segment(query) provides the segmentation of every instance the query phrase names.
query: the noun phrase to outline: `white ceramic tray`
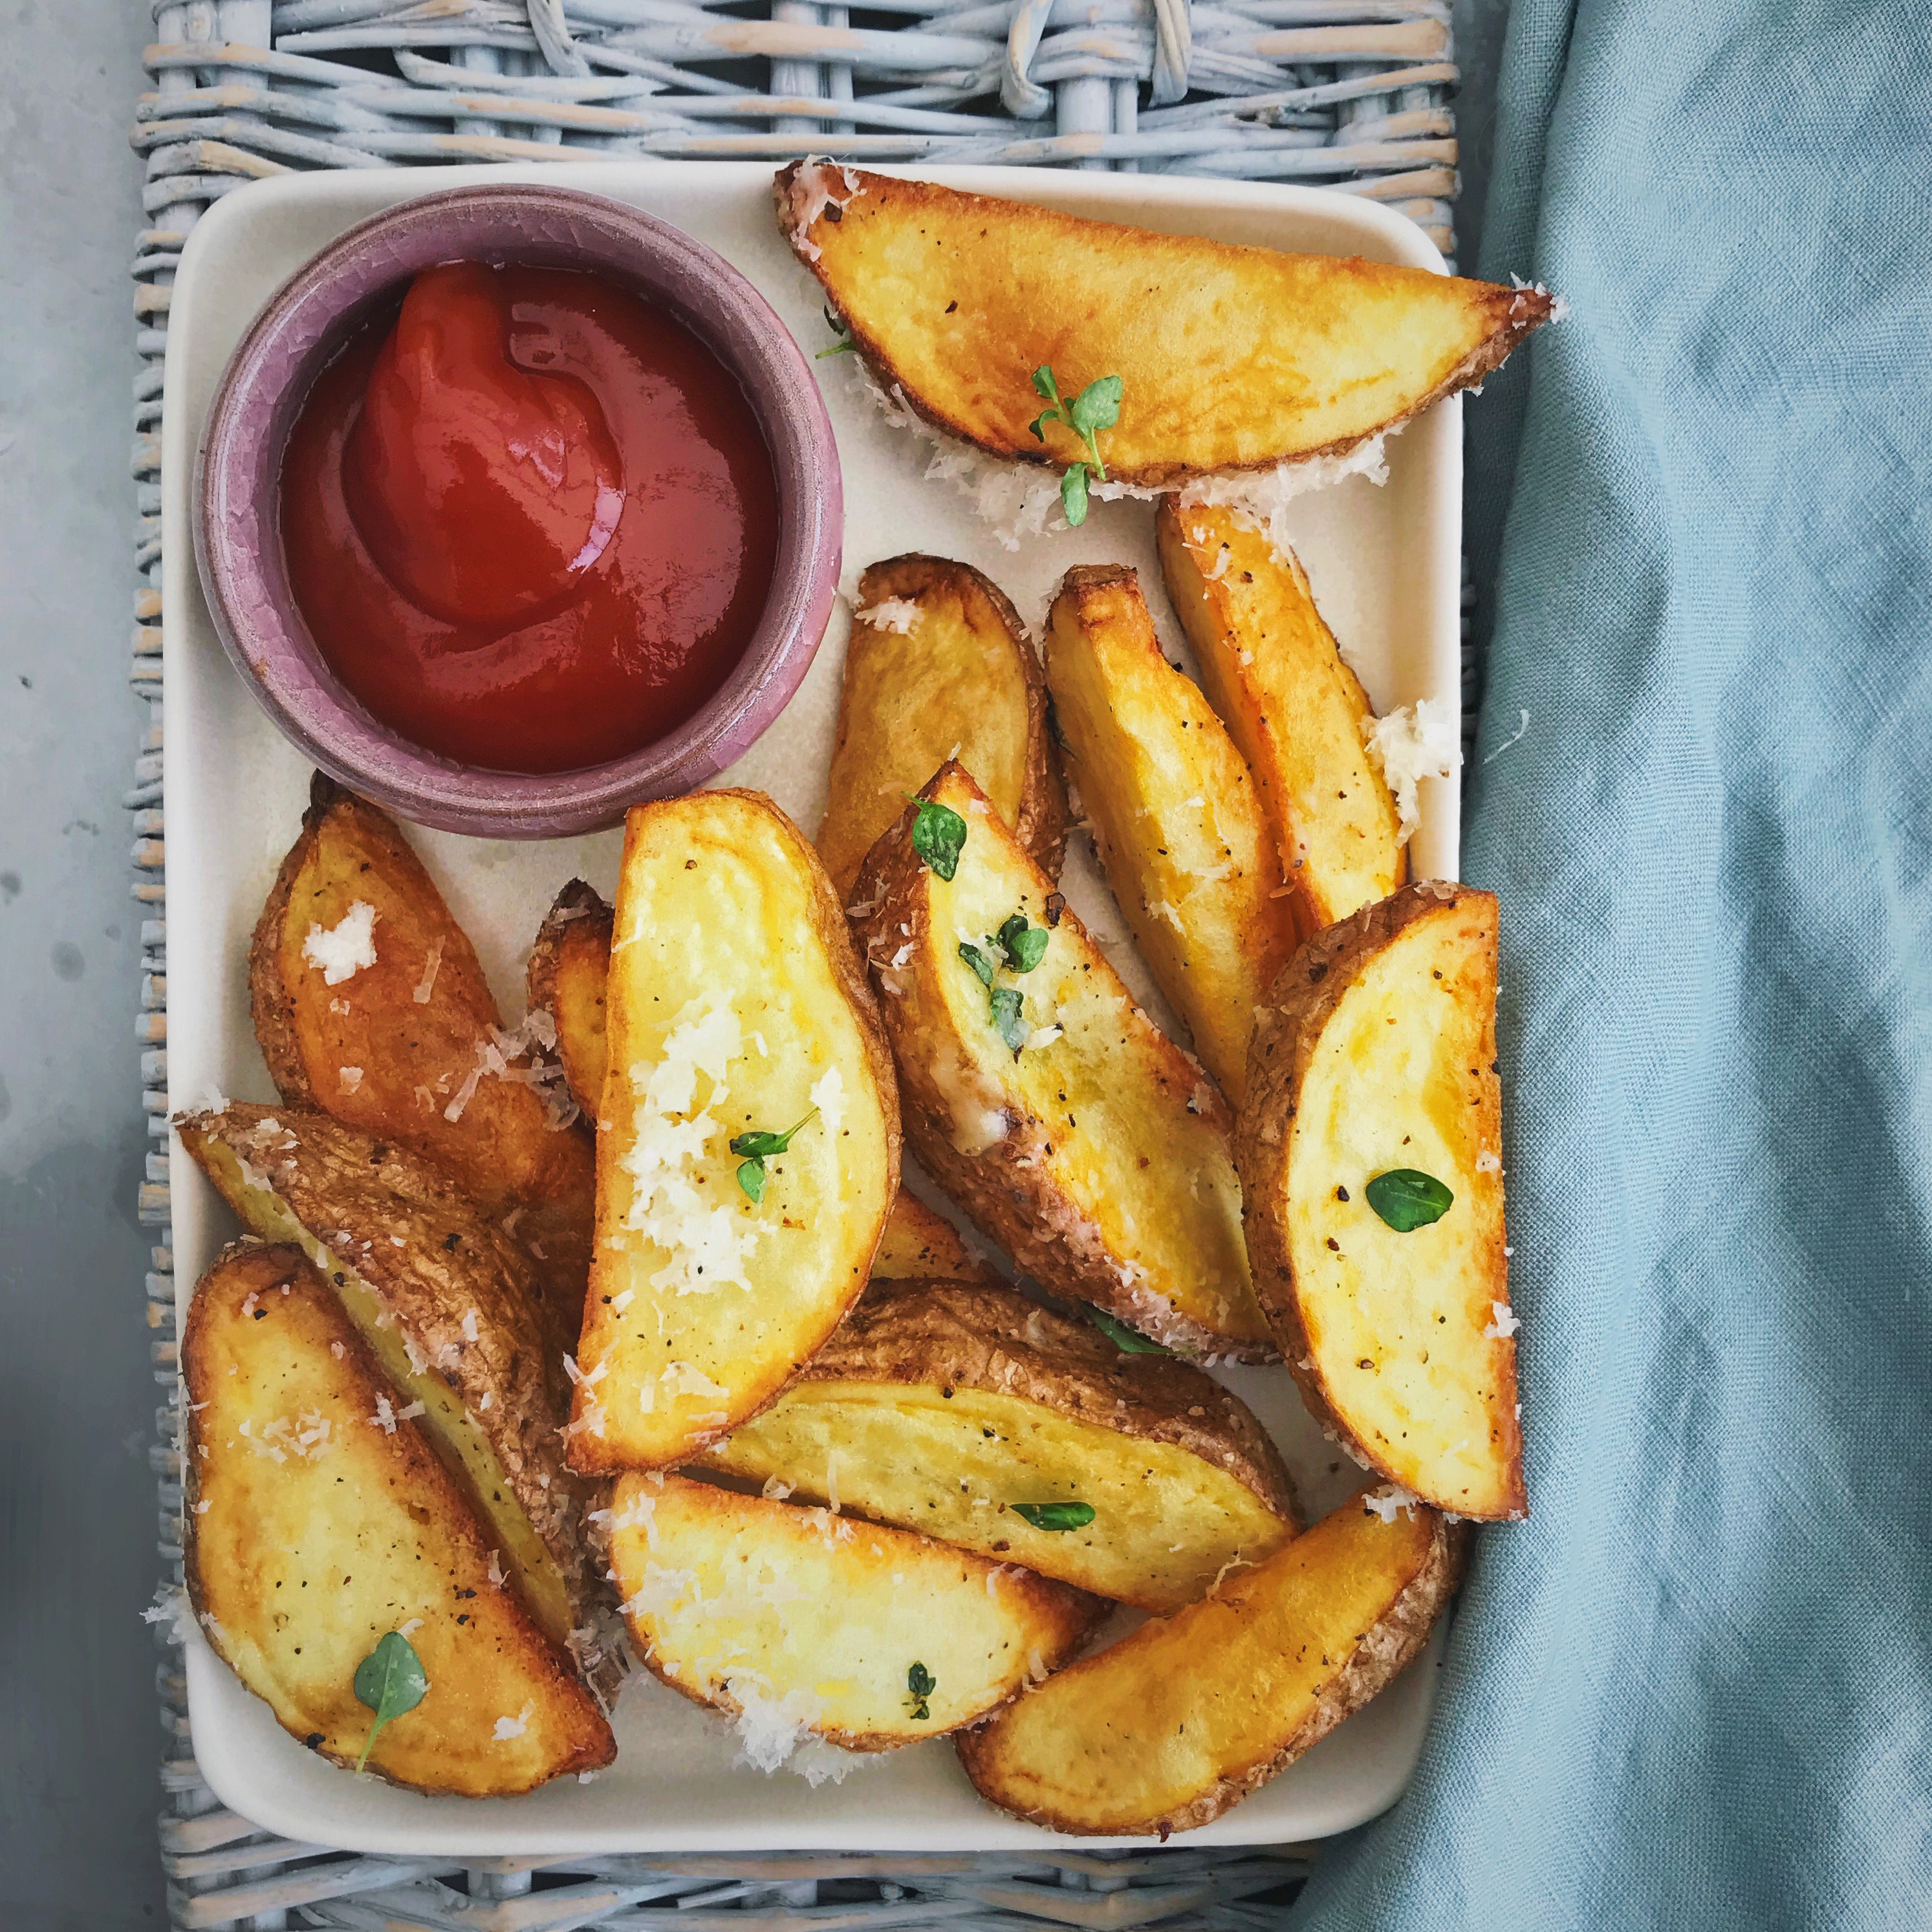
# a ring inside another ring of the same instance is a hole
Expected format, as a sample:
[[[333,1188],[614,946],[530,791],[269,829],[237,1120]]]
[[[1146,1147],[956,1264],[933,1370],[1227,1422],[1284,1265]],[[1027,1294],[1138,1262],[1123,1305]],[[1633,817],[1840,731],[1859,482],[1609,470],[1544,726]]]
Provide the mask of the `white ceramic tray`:
[[[352,224],[410,196],[485,181],[542,178],[640,206],[701,238],[750,277],[808,350],[830,342],[818,288],[776,233],[766,166],[615,162],[526,168],[338,172],[290,176],[250,186],[215,203],[191,233],[172,299],[163,436],[171,1099],[181,1108],[210,1095],[274,1098],[249,1023],[245,974],[249,933],[304,808],[309,772],[233,674],[210,624],[196,578],[189,517],[194,456],[220,372],[260,304],[308,257]],[[370,1852],[478,1855],[785,1849],[946,1851],[1042,1847],[1053,1835],[998,1813],[977,1798],[943,1738],[866,1760],[837,1784],[740,1767],[729,1728],[639,1671],[616,1710],[616,1762],[587,1784],[569,1778],[515,1800],[426,1798],[332,1767],[290,1738],[196,1634],[188,1646],[189,1699],[198,1765],[218,1797],[247,1817],[294,1839]],[[1292,535],[1326,616],[1362,674],[1378,711],[1430,697],[1459,716],[1460,405],[1452,399],[1389,442],[1385,485],[1357,477],[1292,504]],[[1162,597],[1147,503],[1096,504],[1086,525],[1006,550],[952,484],[922,482],[927,448],[882,422],[843,356],[817,362],[844,464],[846,586],[866,562],[909,550],[957,556],[985,570],[1036,625],[1063,571],[1076,563],[1127,560],[1138,567],[1173,657],[1189,656]],[[1318,190],[1167,176],[943,168],[929,173],[952,184],[1172,231],[1310,252],[1354,254],[1441,270],[1441,256],[1416,226],[1367,200]],[[1233,1845],[1308,1839],[1354,1826],[1393,1802],[1412,1770],[1430,1702],[1441,1640],[1387,1693],[1262,1791],[1187,1841]],[[556,890],[574,874],[613,890],[620,832],[548,843],[501,844],[418,831],[414,842],[477,947],[506,1012],[520,1014],[527,946]],[[764,788],[809,830],[820,818],[848,620],[842,602],[812,671],[784,715],[722,782]],[[1308,1420],[1283,1370],[1234,1370],[1225,1375],[1276,1434],[1311,1514],[1340,1501],[1360,1478]],[[176,1278],[182,1299],[235,1228],[226,1208],[177,1144],[172,1172]],[[1456,876],[1459,797],[1453,782],[1425,782],[1412,858],[1421,874]],[[1064,884],[1073,904],[1102,934],[1125,934],[1084,840],[1075,838]],[[1122,936],[1108,950],[1151,1011],[1166,1012]]]

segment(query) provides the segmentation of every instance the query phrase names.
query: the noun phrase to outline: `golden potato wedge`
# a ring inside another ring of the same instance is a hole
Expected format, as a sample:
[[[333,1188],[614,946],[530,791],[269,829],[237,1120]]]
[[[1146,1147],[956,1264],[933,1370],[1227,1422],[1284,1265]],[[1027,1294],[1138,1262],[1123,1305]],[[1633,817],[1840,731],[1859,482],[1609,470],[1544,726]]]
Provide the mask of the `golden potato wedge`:
[[[1278,980],[1251,1048],[1249,1097],[1235,1130],[1256,1284],[1308,1406],[1374,1468],[1416,1496],[1463,1517],[1514,1518],[1527,1514],[1508,1270],[1496,1030],[1498,908],[1494,895],[1444,883],[1420,882],[1317,935]],[[1381,1176],[1417,1172],[1447,1186],[1454,1199],[1438,1220],[1400,1232],[1372,1205]]]
[[[323,1114],[238,1102],[177,1120],[182,1142],[247,1228],[266,1240],[295,1245],[322,1272],[376,1360],[410,1408],[420,1404],[428,1435],[498,1544],[512,1580],[540,1628],[559,1644],[593,1621],[580,1540],[584,1490],[563,1466],[560,1432],[566,1408],[560,1359],[544,1346],[525,1258],[439,1168],[400,1145],[372,1138]]]
[[[312,1108],[433,1158],[448,1169],[490,1220],[514,1216],[515,1238],[528,1250],[558,1346],[573,1344],[588,1270],[595,1169],[587,1136],[572,1131],[532,1084],[521,1043],[508,1037],[473,948],[412,850],[388,815],[317,773],[300,836],[286,856],[255,929],[250,960],[250,999],[256,1036],[276,1088],[289,1105]]]
[[[659,1678],[688,1696],[738,1716],[748,1754],[760,1768],[774,1769],[797,1738],[808,1730],[848,1749],[876,1752],[917,1742],[976,1720],[1072,1653],[1104,1608],[1092,1597],[908,1532],[650,1472],[617,1479],[610,1526],[614,1567],[636,1654]]]
[[[1419,1652],[1460,1575],[1462,1532],[1423,1505],[1402,1505],[1392,1497],[1357,1496],[1257,1568],[1235,1573],[1214,1595],[1141,1628],[1108,1648],[1078,1661],[956,1742],[961,1762],[981,1795],[1002,1808],[1051,1829],[1077,1834],[1168,1834],[1206,1825],[1270,1779],[1378,1694]]]
[[[1269,1331],[1249,1281],[1225,1102],[1193,1062],[1154,1026],[1046,878],[1030,862],[966,772],[950,761],[919,795],[953,815],[967,830],[952,878],[925,866],[913,843],[918,807],[910,807],[873,848],[856,890],[868,915],[854,922],[874,976],[906,1101],[906,1133],[922,1167],[1033,1276],[1055,1291],[1096,1303],[1164,1342],[1192,1350],[1267,1353]],[[1016,915],[1046,932],[1042,957],[1024,976],[999,964],[998,929]],[[995,995],[1018,1000],[1018,1050],[1001,1034],[992,1004]],[[975,947],[996,982],[991,992],[961,946]]]
[[[196,1286],[184,1331],[185,1577],[193,1607],[215,1650],[290,1733],[334,1762],[353,1766],[368,1741],[373,1714],[353,1694],[356,1670],[388,1631],[401,1630],[422,1663],[429,1688],[416,1708],[383,1726],[369,1753],[368,1766],[392,1781],[428,1792],[505,1796],[611,1762],[616,1748],[608,1724],[560,1646],[532,1622],[459,1484],[382,1373],[337,1298],[298,1250],[286,1246],[238,1245],[226,1250]]]
[[[868,1294],[776,1404],[706,1452],[706,1466],[842,1507],[1028,1569],[1114,1600],[1166,1612],[1202,1596],[1231,1565],[1258,1561],[1297,1532],[1292,1486],[1277,1451],[1246,1406],[1198,1370],[1168,1357],[1124,1353],[1088,1324],[1057,1316],[1010,1289],[908,1281]],[[1085,1504],[1092,1520],[1066,1528],[1034,1523],[1013,1505]]]
[[[842,903],[847,902],[866,854],[913,792],[950,756],[961,761],[1042,872],[1057,879],[1064,856],[1066,827],[1066,797],[1046,718],[1046,692],[1036,656],[1016,610],[994,584],[968,565],[909,554],[872,566],[862,576],[846,661],[837,738],[830,772],[828,806],[816,844]]]
[[[1375,718],[1366,694],[1321,616],[1300,564],[1226,508],[1163,502],[1156,514],[1157,542],[1168,591],[1199,662],[1203,686],[1251,770],[1288,881],[1295,887],[1302,938],[1390,894],[1405,878],[1406,863],[1396,802],[1365,751],[1364,730]]]
[[[1135,571],[1118,566],[1076,568],[1068,572],[1048,616],[1045,665],[1068,764],[1110,885],[1156,983],[1190,1030],[1196,1051],[1232,1105],[1240,1105],[1255,1010],[1295,946],[1297,932],[1274,838],[1267,827],[1248,767],[1197,686],[1165,658]]]
[[[1162,486],[1214,472],[1343,453],[1482,378],[1554,313],[1554,298],[1540,289],[1511,289],[1352,258],[1288,254],[1084,219],[1058,210],[808,161],[782,169],[774,183],[779,224],[794,251],[821,282],[869,366],[928,422],[1000,458],[1061,466],[1086,454],[1080,439],[1056,422],[1038,441],[1028,427],[1042,408],[1031,374],[1048,364],[1067,399],[1095,379],[1118,374],[1124,382],[1118,422],[1100,444],[1110,476],[1134,484]]]
[[[890,1054],[840,904],[813,850],[789,819],[761,794],[718,790],[632,808],[627,824],[607,994],[608,1060],[598,1142],[598,1241],[576,1372],[568,1454],[580,1470],[662,1466],[683,1460],[764,1406],[823,1342],[863,1288],[898,1182],[899,1120]],[[789,1147],[764,1157],[742,1138],[790,1132]]]
[[[572,880],[559,894],[539,931],[526,970],[528,1010],[550,1015],[559,1056],[571,1094],[585,1120],[595,1126],[602,1098],[605,1064],[605,993],[614,917],[612,908],[582,880]]]
[[[872,1279],[874,1283],[934,1280],[991,1287],[1001,1286],[1000,1277],[968,1244],[952,1224],[902,1186],[895,1200],[872,1264]]]

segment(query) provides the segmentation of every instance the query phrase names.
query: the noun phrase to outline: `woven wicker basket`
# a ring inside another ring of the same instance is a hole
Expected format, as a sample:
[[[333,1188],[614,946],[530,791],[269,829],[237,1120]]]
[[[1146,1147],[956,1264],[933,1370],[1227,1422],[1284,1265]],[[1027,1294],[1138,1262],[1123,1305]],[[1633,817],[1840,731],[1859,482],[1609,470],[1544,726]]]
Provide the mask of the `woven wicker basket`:
[[[247,181],[299,169],[638,156],[779,159],[809,152],[872,161],[1051,165],[1293,181],[1372,196],[1411,216],[1448,254],[1456,152],[1448,102],[1456,79],[1447,4],[1432,0],[874,0],[864,9],[776,0],[160,0],[131,140],[146,163],[143,230],[134,266],[141,370],[136,383],[138,593],[131,677],[152,705],[131,793],[137,898],[145,905],[142,1081],[152,1144],[140,1213],[160,1234],[146,1282],[156,1377],[168,1399],[157,1415],[161,1558],[177,1585],[181,1563],[174,1298],[169,1237],[158,429],[171,280],[186,236],[207,204]],[[684,1932],[911,1926],[1252,1928],[1273,1924],[1307,1868],[1300,1850],[926,1857],[780,1854],[460,1862],[358,1856],[270,1836],[220,1805],[197,1774],[172,1618],[161,1616],[162,1852],[176,1927],[453,1928],[515,1932],[677,1925]]]

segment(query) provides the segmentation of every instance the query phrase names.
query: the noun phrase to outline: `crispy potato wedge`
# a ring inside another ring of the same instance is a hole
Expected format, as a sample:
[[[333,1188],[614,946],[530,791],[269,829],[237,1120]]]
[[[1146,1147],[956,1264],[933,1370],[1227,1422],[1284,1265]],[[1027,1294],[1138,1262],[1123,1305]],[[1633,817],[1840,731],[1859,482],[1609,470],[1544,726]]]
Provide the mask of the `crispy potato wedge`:
[[[821,282],[869,366],[930,423],[1001,458],[1062,466],[1086,454],[1080,439],[1058,422],[1045,426],[1043,445],[1028,428],[1043,406],[1030,379],[1036,367],[1051,365],[1064,398],[1106,375],[1124,379],[1119,420],[1101,445],[1110,476],[1133,484],[1161,486],[1214,472],[1344,452],[1482,378],[1554,313],[1554,298],[1540,289],[1510,289],[1354,258],[1296,255],[1088,220],[1056,210],[809,161],[787,166],[774,183],[779,224],[794,251]]]
[[[555,1031],[557,1051],[572,1097],[586,1120],[595,1124],[602,1099],[605,1064],[605,994],[614,918],[613,909],[584,880],[572,880],[559,894],[538,934],[526,968],[526,996],[529,1010],[548,1012]]]
[[[791,1491],[999,1558],[1114,1600],[1161,1612],[1202,1596],[1231,1564],[1259,1561],[1297,1532],[1292,1487],[1277,1451],[1246,1406],[1198,1370],[1169,1358],[1124,1353],[1088,1324],[1058,1316],[1010,1289],[916,1282],[880,1288],[860,1304],[777,1403],[706,1452],[706,1466],[756,1482],[778,1478]],[[1068,1530],[1034,1526],[1012,1505],[1084,1502],[1094,1519]]]
[[[586,1118],[594,1122],[601,1102],[605,1066],[604,1003],[614,913],[596,892],[580,880],[563,889],[541,931],[529,965],[530,1007],[550,1011],[554,1018],[558,1051],[574,1095]],[[928,1279],[993,1282],[999,1279],[967,1246],[952,1225],[902,1187],[895,1198],[872,1264],[873,1279]]]
[[[440,1168],[400,1145],[374,1139],[322,1114],[238,1102],[177,1120],[181,1139],[250,1232],[298,1247],[325,1276],[405,1406],[422,1405],[425,1431],[497,1545],[512,1581],[539,1627],[560,1644],[594,1622],[580,1540],[584,1490],[562,1463],[560,1433],[566,1407],[560,1360],[544,1345],[525,1258]]]
[[[1364,730],[1375,718],[1366,694],[1318,611],[1306,574],[1292,554],[1277,554],[1264,534],[1245,526],[1229,509],[1162,502],[1156,516],[1157,542],[1168,593],[1198,659],[1203,685],[1250,767],[1296,898],[1303,938],[1390,894],[1406,877],[1406,864],[1396,802],[1365,751]]]
[[[814,852],[790,820],[763,794],[718,790],[632,808],[627,823],[607,995],[608,1064],[598,1138],[598,1240],[578,1366],[568,1454],[580,1470],[662,1466],[682,1460],[765,1406],[824,1342],[863,1288],[898,1186],[900,1120],[889,1052],[842,909]],[[758,1172],[758,1198],[730,1139],[797,1130]]]
[[[1002,1286],[1000,1277],[968,1244],[952,1224],[902,1186],[895,1200],[873,1262],[871,1277],[874,1283],[934,1280],[989,1287]]]
[[[981,1795],[1002,1808],[1049,1828],[1077,1834],[1168,1834],[1204,1826],[1267,1782],[1379,1693],[1419,1652],[1460,1575],[1462,1532],[1425,1507],[1358,1496],[1256,1568],[1238,1572],[1214,1595],[1142,1627],[1110,1648],[1077,1663],[956,1742],[962,1764]]]
[[[857,890],[868,915],[854,922],[872,970],[905,1096],[906,1133],[922,1166],[1028,1272],[1052,1289],[1095,1303],[1166,1343],[1192,1350],[1266,1353],[1269,1333],[1249,1280],[1225,1102],[1195,1063],[1160,1032],[964,770],[950,761],[919,795],[962,819],[968,832],[950,880],[926,867],[912,842],[917,808],[908,808],[868,854]],[[1000,967],[995,989],[1020,996],[1019,1022],[1031,1030],[1016,1053],[996,1025],[990,991],[960,949],[965,944],[994,960],[999,928],[1017,912],[1036,928],[1052,921],[1040,962],[1024,976]]]
[[[1057,879],[1064,856],[1066,829],[1066,797],[1046,718],[1046,692],[1036,655],[1017,612],[1005,595],[976,569],[947,560],[910,554],[872,566],[862,576],[844,670],[837,740],[830,766],[828,808],[817,846],[842,902],[848,902],[865,855],[913,792],[950,756],[958,758],[1042,872]]]
[[[573,1344],[588,1270],[595,1168],[587,1137],[570,1130],[528,1079],[477,1072],[508,1059],[513,1076],[530,1070],[516,1044],[503,1052],[502,1019],[472,945],[397,826],[386,814],[317,773],[300,836],[286,856],[255,929],[250,960],[250,998],[256,1033],[276,1089],[290,1105],[319,1109],[376,1136],[395,1140],[445,1166],[492,1220],[515,1216],[516,1239],[528,1250],[558,1346]],[[344,970],[326,943],[359,904],[373,909],[372,963]]]
[[[1251,1048],[1249,1097],[1235,1130],[1256,1283],[1308,1406],[1376,1468],[1415,1496],[1463,1517],[1514,1518],[1527,1514],[1508,1273],[1496,1030],[1498,907],[1493,894],[1439,882],[1420,882],[1322,934],[1300,952],[1277,982]],[[1448,1186],[1454,1202],[1433,1223],[1398,1232],[1370,1204],[1369,1183],[1394,1170],[1417,1170]]]
[[[738,1716],[748,1754],[761,1768],[774,1769],[797,1736],[808,1730],[851,1750],[882,1751],[941,1733],[980,1718],[1070,1656],[1104,1609],[1095,1599],[1047,1580],[904,1532],[654,1472],[622,1475],[615,1485],[611,1525],[614,1566],[636,1652],[656,1676],[689,1697]]]
[[[410,1418],[343,1306],[300,1251],[288,1246],[238,1245],[227,1250],[196,1287],[180,1357],[188,1391],[184,1468],[188,1534],[184,1571],[194,1609],[215,1649],[292,1734],[335,1763],[354,1766],[368,1738],[373,1714],[354,1696],[355,1671],[387,1632],[402,1629],[423,1665],[430,1688],[416,1708],[386,1725],[376,1738],[368,1764],[389,1780],[423,1791],[476,1796],[519,1794],[562,1774],[608,1765],[616,1752],[610,1727],[562,1648],[532,1621],[517,1591],[504,1586],[493,1544],[420,1424]]]
[[[1196,1052],[1234,1106],[1241,1100],[1255,1010],[1296,945],[1296,928],[1278,857],[1246,764],[1198,687],[1165,658],[1135,572],[1126,566],[1071,569],[1048,614],[1045,666],[1072,778],[1111,886],[1156,983],[1190,1030]]]

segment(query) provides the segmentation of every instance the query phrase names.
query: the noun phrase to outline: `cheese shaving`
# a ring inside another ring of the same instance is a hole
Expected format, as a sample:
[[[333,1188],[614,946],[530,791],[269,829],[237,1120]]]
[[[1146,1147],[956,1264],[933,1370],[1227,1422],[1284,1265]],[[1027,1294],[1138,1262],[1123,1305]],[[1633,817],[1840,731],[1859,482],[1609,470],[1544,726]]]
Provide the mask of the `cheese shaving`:
[[[878,630],[901,634],[908,634],[921,614],[919,604],[910,599],[887,598],[874,604],[854,610],[854,621]]]
[[[303,961],[322,971],[325,985],[337,986],[376,962],[377,955],[372,934],[376,914],[373,905],[359,900],[353,902],[340,922],[333,928],[325,928],[318,922],[311,923],[303,944]]]
[[[1419,824],[1419,782],[1424,778],[1450,778],[1462,764],[1456,728],[1446,701],[1424,698],[1376,720],[1364,722],[1362,737],[1370,759],[1394,794],[1399,817],[1399,840],[1406,844]]]

